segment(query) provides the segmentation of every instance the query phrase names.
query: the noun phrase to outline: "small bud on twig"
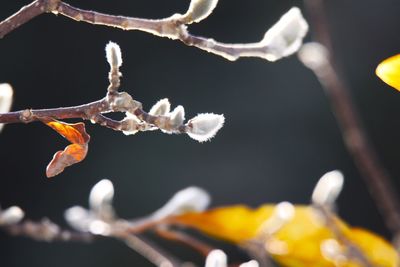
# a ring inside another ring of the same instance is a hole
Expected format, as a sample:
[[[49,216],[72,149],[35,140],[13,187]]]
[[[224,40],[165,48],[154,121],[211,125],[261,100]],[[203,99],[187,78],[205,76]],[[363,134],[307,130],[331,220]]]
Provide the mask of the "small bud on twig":
[[[187,12],[182,16],[181,21],[185,24],[189,24],[195,22],[197,23],[206,18],[210,15],[216,6],[218,2],[218,0],[192,0],[189,7]]]
[[[206,259],[205,267],[227,267],[227,257],[225,253],[221,250],[216,249],[216,250],[211,251],[208,255]]]
[[[196,187],[189,187],[177,192],[165,205],[155,212],[153,213],[152,218],[155,219],[161,219],[171,215],[177,215],[188,212],[194,211],[199,212],[205,210],[208,206],[210,202],[210,197],[208,193],[204,190],[200,188]]]
[[[322,176],[315,187],[312,196],[312,201],[313,203],[321,206],[325,205],[329,206],[333,205],[341,191],[343,186],[344,179],[343,175],[340,171],[336,170],[327,173]]]
[[[315,42],[311,42],[303,45],[301,49],[299,50],[298,55],[299,59],[305,66],[314,71],[317,72],[323,69],[328,63],[329,52],[328,51],[322,44]]]
[[[0,84],[0,113],[2,113],[9,112],[11,108],[12,103],[13,91],[12,87],[8,84],[6,83],[2,83],[4,84]],[[0,123],[0,132],[4,126],[5,125]]]
[[[151,109],[150,108],[149,114],[155,116],[163,116],[170,112],[170,107],[171,105],[168,99],[166,98],[159,100],[156,104],[155,103]]]
[[[17,206],[13,206],[6,209],[7,210],[0,211],[0,225],[10,225],[19,223],[23,218],[24,217],[24,213],[22,209]]]
[[[308,25],[303,17],[301,12],[299,8],[293,7],[286,13],[281,17],[279,21],[268,30],[265,35],[263,40],[261,42],[268,46],[268,55],[266,56],[267,60],[271,61],[275,61],[283,57],[286,57],[296,52],[301,47],[302,41],[304,37],[308,31]]]
[[[113,199],[114,194],[114,190],[113,185],[111,181],[106,179],[103,179],[95,185],[93,187],[90,193],[89,198],[89,205],[91,209],[92,210],[101,214],[103,212],[111,206],[111,203]]]
[[[219,115],[211,113],[203,113],[205,114],[200,114],[190,120],[187,124],[189,128],[187,134],[192,138],[200,142],[208,141],[214,136],[223,125],[225,120],[223,115]]]
[[[106,49],[106,56],[107,60],[110,65],[111,68],[119,68],[122,64],[122,55],[121,50],[118,44],[115,43],[110,41],[106,46],[105,51]]]

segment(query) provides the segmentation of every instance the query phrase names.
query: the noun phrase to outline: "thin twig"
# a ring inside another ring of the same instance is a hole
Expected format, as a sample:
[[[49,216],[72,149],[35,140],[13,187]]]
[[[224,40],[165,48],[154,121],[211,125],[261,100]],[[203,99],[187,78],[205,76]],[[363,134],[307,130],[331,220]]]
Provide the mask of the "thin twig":
[[[164,19],[147,19],[131,17],[111,15],[93,11],[81,9],[72,6],[60,0],[37,0],[24,7],[13,15],[0,22],[0,39],[23,24],[37,16],[44,13],[51,13],[64,16],[77,21],[86,22],[95,25],[100,25],[117,28],[128,31],[135,30],[147,32],[160,37],[166,37],[174,40],[178,40],[189,46],[193,46],[232,61],[236,60],[241,57],[256,57],[265,59],[270,61],[274,61],[286,55],[282,55],[277,51],[277,47],[266,42],[264,37],[260,42],[240,44],[221,43],[210,38],[206,38],[190,34],[187,29],[187,24],[194,22],[187,19],[186,15],[176,14]],[[306,27],[300,29],[298,38],[302,39],[306,31]]]
[[[321,66],[315,73],[323,86],[332,106],[333,111],[340,126],[345,144],[353,158],[368,187],[370,192],[384,219],[388,228],[392,231],[395,236],[398,236],[400,232],[400,218],[399,199],[395,191],[390,178],[386,170],[381,164],[375,151],[369,142],[350,95],[349,94],[350,90],[344,80],[335,69],[335,65],[330,36],[330,31],[326,17],[322,0],[306,0],[305,2],[310,14],[311,24],[314,28],[314,38],[328,49],[330,56],[326,63]]]

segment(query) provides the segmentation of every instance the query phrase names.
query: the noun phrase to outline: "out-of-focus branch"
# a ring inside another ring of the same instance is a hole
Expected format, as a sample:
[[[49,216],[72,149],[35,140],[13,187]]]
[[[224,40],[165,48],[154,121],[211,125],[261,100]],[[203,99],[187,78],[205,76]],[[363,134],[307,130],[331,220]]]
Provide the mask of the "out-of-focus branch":
[[[387,227],[393,232],[396,238],[400,233],[400,218],[399,199],[393,188],[390,178],[386,170],[382,165],[375,151],[371,145],[365,132],[350,95],[350,90],[343,78],[336,71],[330,35],[330,31],[326,17],[322,0],[304,0],[309,12],[311,25],[313,29],[314,40],[324,45],[307,50],[307,46],[300,52],[300,57],[304,64],[312,69],[318,78],[324,89],[331,103],[332,109],[340,126],[345,144],[354,160],[357,167],[365,181],[374,200],[386,222]]]
[[[167,18],[161,19],[146,19],[112,15],[76,8],[60,0],[36,0],[0,23],[0,38],[1,38],[35,17],[44,13],[51,13],[64,16],[77,21],[81,21],[96,25],[100,25],[118,28],[126,31],[137,30],[147,32],[162,37],[166,37],[175,40],[179,40],[189,46],[194,46],[198,48],[233,61],[241,57],[256,57],[265,59],[269,61],[274,61],[295,53],[300,46],[303,38],[307,32],[308,27],[298,8],[293,8],[288,12],[270,29],[266,33],[262,40],[254,43],[240,44],[233,44],[217,42],[214,39],[201,37],[190,34],[187,29],[187,25],[199,22],[209,16],[218,3],[218,0],[192,0],[188,10],[185,14],[175,14]]]

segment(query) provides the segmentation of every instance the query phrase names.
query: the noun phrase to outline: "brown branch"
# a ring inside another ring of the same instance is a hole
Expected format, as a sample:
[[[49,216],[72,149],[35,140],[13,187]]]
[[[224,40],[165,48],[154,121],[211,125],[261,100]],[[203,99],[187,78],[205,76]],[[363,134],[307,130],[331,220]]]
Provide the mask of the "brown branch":
[[[21,25],[29,21],[40,14],[47,13],[59,14],[74,20],[85,22],[95,25],[100,25],[117,28],[128,31],[137,30],[150,33],[160,37],[166,37],[175,40],[179,40],[189,46],[193,46],[206,51],[233,61],[241,57],[257,57],[272,61],[276,60],[294,53],[296,49],[287,49],[291,51],[290,53],[282,51],[291,46],[298,48],[299,44],[307,31],[307,26],[301,15],[296,15],[290,19],[295,19],[295,24],[291,23],[295,30],[290,33],[283,32],[291,36],[285,37],[277,36],[274,32],[272,38],[281,38],[276,43],[265,35],[261,41],[252,43],[240,44],[221,43],[214,40],[215,39],[201,37],[190,34],[187,30],[187,25],[195,21],[188,19],[188,14],[176,14],[164,19],[147,19],[106,14],[98,12],[76,8],[60,0],[36,0],[0,23],[0,39]],[[282,39],[286,42],[287,47],[277,47],[278,42],[282,46]],[[288,30],[281,28],[282,32]],[[293,39],[289,43],[288,39]]]
[[[400,218],[399,199],[395,191],[390,178],[386,170],[381,164],[375,151],[369,142],[350,95],[350,89],[335,69],[335,65],[330,37],[330,32],[327,21],[322,0],[306,0],[305,3],[310,14],[311,24],[314,28],[314,38],[328,49],[330,56],[328,60],[314,71],[323,86],[332,106],[333,111],[340,126],[345,144],[353,158],[357,167],[365,181],[374,200],[386,222],[386,226],[397,236],[400,234]]]

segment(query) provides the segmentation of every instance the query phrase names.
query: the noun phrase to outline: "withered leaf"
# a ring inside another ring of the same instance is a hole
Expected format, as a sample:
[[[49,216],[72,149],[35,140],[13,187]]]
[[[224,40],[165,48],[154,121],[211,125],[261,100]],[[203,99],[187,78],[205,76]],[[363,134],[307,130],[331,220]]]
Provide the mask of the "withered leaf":
[[[63,151],[58,151],[54,154],[53,158],[48,165],[46,169],[46,176],[49,178],[57,175],[62,172],[65,168],[81,161],[86,157],[88,150],[88,144],[90,137],[86,132],[84,123],[76,123],[72,124],[50,119],[42,120],[45,124],[53,129],[70,142],[73,143],[66,147]]]

